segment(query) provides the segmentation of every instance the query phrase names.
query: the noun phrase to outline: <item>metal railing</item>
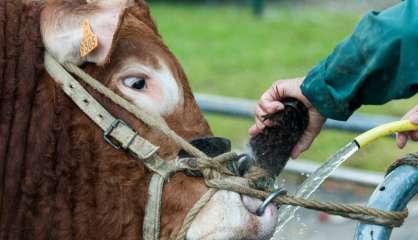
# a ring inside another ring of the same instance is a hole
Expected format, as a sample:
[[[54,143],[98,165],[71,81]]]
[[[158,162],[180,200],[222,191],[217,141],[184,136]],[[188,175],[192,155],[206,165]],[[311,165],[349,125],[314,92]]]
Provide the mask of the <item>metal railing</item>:
[[[233,117],[237,117],[250,119],[254,119],[254,112],[256,101],[253,100],[211,95],[203,94],[195,94],[195,96],[199,106],[203,112],[223,115]],[[324,126],[325,128],[357,133],[366,131],[383,124],[390,122],[400,120],[397,118],[388,116],[361,114],[355,114],[347,121],[327,120]]]
[[[414,166],[403,165],[398,167],[388,175],[387,175],[385,179],[376,189],[370,198],[368,203],[368,207],[389,211],[402,211],[406,206],[418,193],[418,169]],[[358,225],[356,231],[354,239],[357,240],[389,240],[392,233],[392,228],[376,225],[368,224],[363,222]]]

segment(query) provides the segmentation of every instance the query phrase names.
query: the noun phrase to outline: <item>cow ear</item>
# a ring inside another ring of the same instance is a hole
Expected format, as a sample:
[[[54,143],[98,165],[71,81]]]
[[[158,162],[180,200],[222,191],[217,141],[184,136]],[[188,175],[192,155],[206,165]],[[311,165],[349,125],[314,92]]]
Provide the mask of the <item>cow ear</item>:
[[[66,62],[71,62],[79,65],[85,62],[91,62],[101,66],[106,63],[112,47],[114,37],[120,24],[125,9],[131,5],[133,1],[129,0],[88,0],[83,4],[68,4],[68,1],[52,1],[46,4],[42,12],[41,19],[41,27],[44,44],[48,52],[55,56],[61,63]],[[81,57],[80,48],[86,45],[86,30],[90,31],[89,37],[97,38],[97,46],[91,45],[87,55]]]

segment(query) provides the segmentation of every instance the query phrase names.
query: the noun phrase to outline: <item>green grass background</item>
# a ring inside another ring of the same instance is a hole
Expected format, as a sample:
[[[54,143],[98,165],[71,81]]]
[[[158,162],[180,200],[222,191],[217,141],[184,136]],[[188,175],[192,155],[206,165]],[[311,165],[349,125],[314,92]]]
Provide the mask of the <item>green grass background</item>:
[[[256,20],[248,8],[235,6],[182,5],[150,2],[152,13],[167,44],[180,60],[188,75],[192,88],[196,92],[245,98],[256,99],[269,87],[274,80],[303,76],[317,63],[331,52],[337,43],[350,34],[363,13],[365,9],[347,8],[324,8],[320,7],[280,5],[269,6],[264,17]],[[393,139],[385,138],[362,150],[345,165],[368,170],[382,171],[396,158],[408,152],[416,151],[418,144],[409,144],[405,150],[398,150]],[[332,130],[324,130],[312,146],[301,158],[321,162],[351,140],[356,135]],[[253,121],[211,115],[206,115],[215,134],[231,138],[235,148],[243,148],[248,138],[247,130]],[[363,113],[391,115],[400,117],[417,103],[418,97],[412,99],[395,101],[382,106],[365,106],[358,111]]]

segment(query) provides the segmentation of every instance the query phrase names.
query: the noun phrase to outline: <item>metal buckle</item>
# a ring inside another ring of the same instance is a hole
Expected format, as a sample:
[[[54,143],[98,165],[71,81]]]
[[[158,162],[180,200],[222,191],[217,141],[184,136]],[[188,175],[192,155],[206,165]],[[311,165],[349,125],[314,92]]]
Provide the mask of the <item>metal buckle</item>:
[[[115,119],[109,127],[104,133],[103,136],[104,140],[114,148],[118,150],[122,148],[122,149],[127,150],[134,141],[135,139],[138,135],[138,133],[133,130],[127,123],[120,119]],[[117,143],[111,140],[111,136],[110,135],[116,127],[118,127],[119,124],[126,126],[136,133],[132,136],[132,137],[125,148],[119,143]]]
[[[287,193],[287,191],[285,189],[281,188],[274,192],[266,198],[264,202],[257,208],[256,213],[257,216],[261,216],[264,214],[265,210],[270,203],[276,198],[280,196],[286,195]]]

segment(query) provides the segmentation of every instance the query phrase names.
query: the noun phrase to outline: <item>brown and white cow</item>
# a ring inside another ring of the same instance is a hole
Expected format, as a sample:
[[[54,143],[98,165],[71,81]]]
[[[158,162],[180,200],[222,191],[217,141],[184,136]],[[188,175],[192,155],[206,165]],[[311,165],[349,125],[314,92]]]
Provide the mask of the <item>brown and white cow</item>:
[[[103,141],[102,133],[62,92],[56,84],[45,72],[41,64],[44,49],[49,52],[62,62],[69,61],[81,66],[94,77],[128,100],[164,117],[171,128],[184,138],[190,140],[211,135],[210,128],[198,109],[183,69],[163,42],[144,0],[63,0],[33,1],[1,0],[0,5],[0,61],[0,111],[2,115],[0,122],[0,187],[1,196],[0,239],[141,239],[144,208],[147,198],[147,189],[150,173],[125,153],[115,150]],[[263,216],[256,216],[254,212],[260,201],[231,192],[219,191],[198,215],[188,232],[187,239],[266,239],[273,231],[276,215],[275,207],[269,207]],[[192,178],[178,172],[165,186],[162,206],[161,227],[161,239],[167,239],[178,231],[187,212],[207,189],[201,178]],[[171,141],[145,125],[98,94],[89,89],[92,94],[114,115],[126,121],[151,142],[161,147],[160,155],[168,159],[173,158],[180,150]],[[89,21],[92,29],[98,38],[99,47],[84,59],[80,58],[79,51],[82,35],[82,22],[86,17]]]

